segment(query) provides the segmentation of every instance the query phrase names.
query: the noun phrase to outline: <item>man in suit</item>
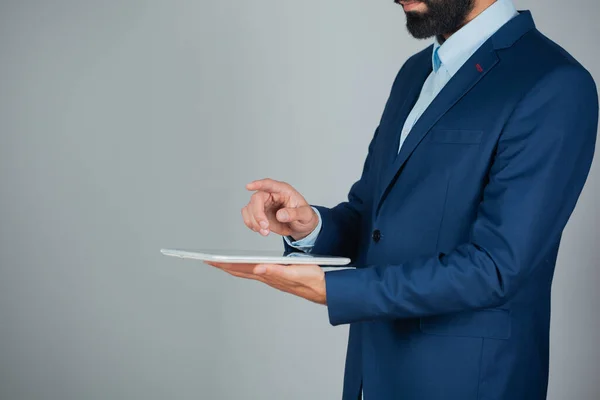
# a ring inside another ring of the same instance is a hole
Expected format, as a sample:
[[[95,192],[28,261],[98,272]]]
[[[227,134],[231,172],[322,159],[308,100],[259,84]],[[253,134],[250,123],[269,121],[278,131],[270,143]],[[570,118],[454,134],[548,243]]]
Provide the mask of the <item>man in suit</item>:
[[[253,182],[246,188],[255,192],[242,212],[246,225],[263,236],[273,232],[284,236],[287,250],[351,257],[356,268],[324,273],[318,266],[242,265],[212,264],[236,276],[259,280],[279,289],[327,306],[332,325],[350,324],[343,394],[344,400],[356,400],[363,393],[366,400],[501,399],[544,399],[547,392],[551,285],[561,235],[585,183],[593,157],[598,125],[598,97],[593,78],[575,59],[537,30],[530,11],[517,11],[510,0],[413,0],[397,2],[404,7],[409,32],[419,38],[435,37],[435,43],[406,61],[397,75],[382,116],[369,147],[361,178],[352,186],[347,201],[331,208],[310,205],[290,184],[267,179]]]

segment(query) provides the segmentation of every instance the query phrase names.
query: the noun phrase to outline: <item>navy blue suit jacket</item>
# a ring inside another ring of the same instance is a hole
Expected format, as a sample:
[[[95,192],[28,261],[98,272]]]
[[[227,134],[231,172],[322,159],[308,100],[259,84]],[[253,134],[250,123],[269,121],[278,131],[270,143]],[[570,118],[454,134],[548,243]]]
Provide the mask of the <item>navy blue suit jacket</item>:
[[[529,12],[525,11],[501,28],[464,64],[420,118],[397,155],[401,128],[431,70],[431,46],[410,58],[399,71],[378,127],[370,145],[362,176],[352,187],[347,201],[332,208],[318,207],[324,224],[312,252],[351,257],[358,268],[325,273],[329,319],[333,325],[350,324],[343,394],[343,400],[357,400],[362,386],[367,400],[401,399],[406,400],[544,399],[547,392],[551,285],[561,234],[577,202],[592,162],[598,126],[598,97],[593,78],[573,57],[538,31]]]

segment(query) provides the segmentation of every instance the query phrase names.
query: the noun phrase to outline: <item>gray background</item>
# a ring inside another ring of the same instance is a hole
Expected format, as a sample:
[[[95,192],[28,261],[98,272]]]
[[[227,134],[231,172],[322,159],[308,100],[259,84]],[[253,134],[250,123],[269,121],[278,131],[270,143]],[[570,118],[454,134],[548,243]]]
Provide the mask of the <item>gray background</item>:
[[[330,328],[325,308],[270,290],[255,282],[237,280],[197,262],[169,259],[158,254],[162,246],[279,249],[279,237],[261,238],[244,228],[239,212],[248,199],[244,183],[267,176],[293,183],[311,202],[331,206],[344,199],[349,188],[356,179],[397,70],[410,55],[429,44],[409,38],[402,9],[388,1],[326,0],[233,2],[220,0],[161,1],[1,0],[0,11],[0,399],[334,399],[340,397],[348,327]],[[600,167],[597,160],[577,209],[566,230],[560,254],[553,295],[550,399],[600,399],[599,296],[596,286],[600,280],[598,235],[600,192]],[[597,51],[599,6],[597,1],[519,0],[518,8],[531,8],[539,28],[570,51],[600,80],[600,58]]]

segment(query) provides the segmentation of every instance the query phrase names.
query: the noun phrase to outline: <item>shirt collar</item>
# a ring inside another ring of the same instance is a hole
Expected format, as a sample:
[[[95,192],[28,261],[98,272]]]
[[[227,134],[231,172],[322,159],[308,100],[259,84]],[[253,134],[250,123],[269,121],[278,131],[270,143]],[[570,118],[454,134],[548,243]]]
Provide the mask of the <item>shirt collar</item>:
[[[475,18],[447,39],[441,46],[437,39],[434,42],[432,56],[432,63],[434,72],[437,72],[442,65],[452,77],[476,50],[500,28],[518,14],[512,0],[498,0],[490,6]]]

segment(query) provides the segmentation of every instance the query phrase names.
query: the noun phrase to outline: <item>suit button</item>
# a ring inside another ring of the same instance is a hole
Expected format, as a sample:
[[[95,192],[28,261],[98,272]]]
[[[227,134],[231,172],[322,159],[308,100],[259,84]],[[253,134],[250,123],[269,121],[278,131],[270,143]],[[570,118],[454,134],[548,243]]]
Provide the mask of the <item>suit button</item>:
[[[381,234],[380,230],[374,230],[372,234],[372,238],[375,243],[378,243],[381,239]]]

